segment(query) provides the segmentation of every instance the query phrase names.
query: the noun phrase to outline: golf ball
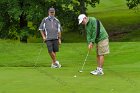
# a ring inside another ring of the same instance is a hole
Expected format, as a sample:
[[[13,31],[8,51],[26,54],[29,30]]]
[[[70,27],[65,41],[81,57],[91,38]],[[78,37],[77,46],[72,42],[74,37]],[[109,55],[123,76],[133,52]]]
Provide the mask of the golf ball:
[[[77,77],[75,74],[74,77]]]
[[[81,73],[84,71],[79,71]]]

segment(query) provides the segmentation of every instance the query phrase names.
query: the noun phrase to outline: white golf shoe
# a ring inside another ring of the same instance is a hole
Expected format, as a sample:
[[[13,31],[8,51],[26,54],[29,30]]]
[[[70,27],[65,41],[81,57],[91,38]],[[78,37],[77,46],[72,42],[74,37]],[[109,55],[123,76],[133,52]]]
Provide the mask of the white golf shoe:
[[[61,63],[60,65],[59,61],[56,61],[56,63],[59,69],[60,67],[61,69]]]
[[[51,68],[61,68],[61,64],[59,64],[59,61],[56,61],[54,65],[53,63],[51,66]]]
[[[97,69],[93,71],[90,72],[90,74],[95,75],[103,75],[104,73],[102,68],[98,68],[97,66]]]
[[[57,65],[55,64],[51,64],[51,68],[57,68]]]

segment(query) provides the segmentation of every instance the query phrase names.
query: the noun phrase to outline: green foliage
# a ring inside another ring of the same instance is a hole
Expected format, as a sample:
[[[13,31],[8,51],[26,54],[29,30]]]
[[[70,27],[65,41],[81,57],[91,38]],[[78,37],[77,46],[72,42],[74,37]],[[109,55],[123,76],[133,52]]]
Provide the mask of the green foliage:
[[[25,35],[26,37],[28,32],[25,28],[27,28],[27,22],[30,21],[33,23],[34,32],[32,31],[30,32],[33,32],[29,34],[36,35],[37,35],[38,27],[42,19],[47,16],[47,11],[50,7],[54,7],[56,10],[56,15],[61,22],[62,25],[66,32],[67,31],[78,31],[78,23],[77,16],[79,15],[80,11],[80,9],[84,8],[89,5],[93,6],[94,8],[95,4],[95,3],[99,3],[99,0],[84,0],[84,3],[83,0],[1,0],[0,3],[0,14],[2,15],[0,18],[1,21],[5,23],[4,24],[2,28],[2,30],[0,30],[1,36],[0,38],[12,38],[9,35],[9,29],[11,35],[11,26],[15,28],[16,32],[20,35]],[[15,34],[15,35],[12,35],[13,39],[14,37],[17,38],[16,33],[12,33]],[[3,34],[3,31],[5,31],[6,35]],[[86,6],[82,7],[82,5],[83,4]],[[27,31],[27,32],[23,32],[23,31]],[[86,12],[85,8],[84,11]]]
[[[15,27],[11,27],[8,34],[9,39],[12,39],[17,40],[19,36],[18,37],[17,29]]]
[[[125,0],[127,1],[127,5],[129,8],[130,9],[137,7],[140,3],[140,0]]]
[[[26,28],[20,30],[20,37],[24,37],[24,36],[28,37],[29,35],[29,30],[26,26]]]
[[[98,5],[100,2],[100,0],[85,0],[87,6],[90,5],[92,6],[90,7],[95,7],[97,2]]]
[[[56,16],[60,21],[64,32],[76,32],[75,34],[81,35],[85,36],[84,30],[80,30],[83,28],[81,27],[79,28],[78,22],[77,18],[80,13],[87,13],[101,19],[108,31],[119,31],[124,30],[120,28],[123,24],[125,30],[129,30],[131,29],[125,29],[125,25],[128,24],[130,25],[136,21],[134,25],[138,23],[139,24],[138,19],[137,21],[138,16],[132,15],[135,13],[126,14],[130,12],[127,12],[125,15],[123,9],[127,10],[125,6],[126,2],[121,0],[113,1],[107,0],[101,2],[107,2],[103,5],[102,3],[100,4],[98,9],[92,7],[96,7],[100,2],[100,0],[1,0],[0,3],[0,38],[10,38],[17,39],[22,36],[36,37],[36,38],[40,37],[40,32],[38,31],[38,27],[40,24],[42,19],[48,15],[48,9],[53,6],[56,10]],[[131,4],[137,5],[139,4],[139,0],[133,0],[133,4],[131,0],[126,0]],[[25,20],[24,21],[26,22],[21,23],[21,16],[23,16]],[[31,26],[27,25],[30,21],[32,24]],[[104,7],[109,6],[108,9]],[[124,2],[123,4],[119,2]],[[115,11],[113,11],[117,9],[119,10]],[[137,29],[133,29],[131,30],[136,30]],[[131,17],[134,16],[135,18]],[[115,28],[113,27],[116,26]]]

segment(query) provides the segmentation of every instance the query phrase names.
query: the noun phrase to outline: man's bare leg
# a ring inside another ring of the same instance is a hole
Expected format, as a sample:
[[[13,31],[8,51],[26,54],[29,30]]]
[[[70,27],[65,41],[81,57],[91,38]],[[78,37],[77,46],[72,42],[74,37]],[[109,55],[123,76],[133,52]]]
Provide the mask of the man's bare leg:
[[[50,55],[52,59],[52,63],[55,64],[56,60],[56,53],[54,52],[50,52],[49,55]]]
[[[104,55],[97,55],[97,64],[99,68],[103,68],[104,60]]]
[[[91,74],[96,75],[103,75],[104,74],[103,71],[104,58],[104,55],[97,55],[97,69],[93,71],[91,71]]]

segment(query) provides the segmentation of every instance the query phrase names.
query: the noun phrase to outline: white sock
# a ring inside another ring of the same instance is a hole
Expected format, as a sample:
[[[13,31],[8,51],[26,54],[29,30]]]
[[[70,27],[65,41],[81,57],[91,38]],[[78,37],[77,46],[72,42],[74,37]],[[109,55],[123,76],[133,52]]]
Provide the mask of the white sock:
[[[102,71],[103,69],[104,68],[97,67],[97,70]]]

